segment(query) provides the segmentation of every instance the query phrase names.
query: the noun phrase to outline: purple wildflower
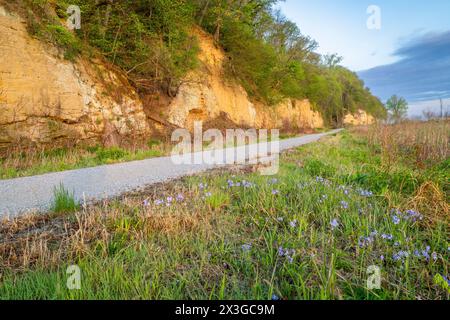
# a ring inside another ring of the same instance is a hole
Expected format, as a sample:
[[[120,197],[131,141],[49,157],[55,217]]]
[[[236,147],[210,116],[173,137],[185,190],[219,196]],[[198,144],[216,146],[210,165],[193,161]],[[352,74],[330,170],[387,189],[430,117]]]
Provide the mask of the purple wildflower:
[[[393,223],[396,225],[400,224],[401,220],[397,215],[394,215],[392,218]]]
[[[408,219],[412,221],[413,222],[415,222],[419,220],[423,220],[423,215],[418,212],[417,212],[413,210],[407,210],[406,213],[406,219]]]
[[[294,220],[290,222],[290,226],[293,228],[295,228],[297,225],[298,221],[296,220]]]
[[[371,245],[374,241],[375,240],[371,237],[360,237],[358,243],[361,248],[367,247],[367,246]]]
[[[340,204],[342,209],[348,209],[349,207],[349,206],[348,202],[344,201],[341,201]]]
[[[249,243],[247,244],[242,245],[242,250],[245,252],[249,252],[251,250],[252,246],[253,245]]]
[[[393,257],[394,261],[403,261],[404,259],[409,257],[409,252],[405,251],[399,251],[399,252],[394,254]]]
[[[244,188],[250,188],[254,186],[253,183],[249,182],[245,180],[241,183],[243,184]]]
[[[424,258],[428,261],[430,258],[429,252],[431,251],[431,247],[430,246],[426,246],[425,250],[421,250],[423,251],[421,253]]]
[[[363,197],[369,197],[373,196],[373,193],[371,191],[367,190],[360,190],[360,195]]]
[[[278,255],[281,257],[285,257],[288,262],[292,264],[294,260],[293,257],[294,253],[295,255],[295,250],[293,249],[284,249],[281,245],[278,249]]]
[[[331,224],[331,229],[334,230],[339,227],[339,223],[337,219],[333,219],[330,224]]]
[[[433,252],[431,256],[434,261],[437,261],[438,259],[438,254],[435,252]]]
[[[382,239],[389,240],[393,240],[393,235],[389,234],[383,234],[381,235]]]

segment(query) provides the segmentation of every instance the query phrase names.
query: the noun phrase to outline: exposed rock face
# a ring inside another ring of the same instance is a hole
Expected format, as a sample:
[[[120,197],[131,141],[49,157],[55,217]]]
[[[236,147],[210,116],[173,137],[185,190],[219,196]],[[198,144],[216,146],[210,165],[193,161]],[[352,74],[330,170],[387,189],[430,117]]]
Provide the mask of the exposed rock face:
[[[99,61],[95,67],[90,63],[79,61],[75,64],[59,58],[56,50],[29,36],[24,21],[0,7],[0,147],[20,142],[49,143],[59,139],[77,141],[89,139],[101,140],[107,123],[113,127],[122,135],[136,135],[149,133],[149,129],[141,102],[132,87],[118,74]]]
[[[276,106],[275,105],[274,119],[276,119],[276,127],[280,128],[291,129],[302,129],[324,128],[324,122],[322,117],[319,112],[313,110],[311,105],[309,101],[305,99],[306,100],[286,100]]]
[[[323,126],[323,120],[318,112],[313,111],[308,100],[299,101],[293,100],[287,100],[273,107],[265,106],[259,103],[255,104],[251,102],[245,90],[238,84],[232,80],[225,80],[223,64],[226,58],[222,50],[216,47],[211,36],[196,28],[195,32],[198,36],[200,48],[199,60],[201,61],[201,68],[189,74],[185,83],[181,87],[178,95],[171,103],[166,114],[168,121],[181,127],[192,128],[194,121],[212,119],[224,114],[235,123],[246,127],[267,128],[280,128],[284,127],[297,128],[317,128]]]
[[[363,110],[359,110],[357,113],[353,114],[347,114],[344,119],[344,125],[369,125],[375,123],[376,119],[372,116],[368,114]]]
[[[200,30],[196,29],[200,47],[199,59],[201,63],[201,67],[188,75],[185,83],[181,86],[178,94],[171,103],[167,111],[167,117],[168,121],[181,127],[191,128],[194,121],[211,119],[217,117],[222,113],[226,113],[229,119],[237,124],[251,126],[255,126],[257,113],[254,104],[249,100],[246,92],[243,88],[232,81],[227,82],[224,78],[223,68],[222,65],[225,59],[225,55],[220,49],[216,48],[213,41],[210,36]]]
[[[194,121],[201,120],[214,123],[213,119],[224,118],[236,126],[260,128],[275,128],[291,130],[318,128],[325,126],[320,113],[314,111],[308,100],[295,100],[287,99],[275,106],[270,107],[250,100],[245,90],[234,79],[226,79],[223,66],[226,57],[223,51],[216,47],[211,36],[198,29],[193,30],[199,38],[201,67],[190,73],[174,99],[164,102],[161,110],[146,107],[144,112],[142,100],[126,80],[122,73],[103,61],[87,61],[80,59],[75,63],[61,59],[57,49],[29,36],[24,20],[0,7],[0,148],[21,143],[52,144],[56,142],[94,140],[109,145],[118,144],[122,136],[135,136],[150,135],[152,131],[149,126],[148,119],[159,122],[159,126],[175,125],[179,127],[192,128]],[[344,120],[347,125],[369,124],[374,122],[374,118],[362,111],[355,115],[348,115]],[[152,123],[152,128],[158,129],[158,125]]]

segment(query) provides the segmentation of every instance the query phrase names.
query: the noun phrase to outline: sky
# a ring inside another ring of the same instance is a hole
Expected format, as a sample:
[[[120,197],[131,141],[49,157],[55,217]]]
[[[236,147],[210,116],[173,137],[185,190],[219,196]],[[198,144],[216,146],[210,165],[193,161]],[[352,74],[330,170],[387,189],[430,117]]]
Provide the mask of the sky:
[[[287,0],[279,5],[280,9],[290,20],[296,22],[303,34],[310,36],[319,43],[318,53],[336,53],[343,57],[342,64],[358,74],[375,95],[385,101],[394,93],[406,98],[410,104],[410,116],[420,115],[424,109],[437,110],[440,97],[444,102],[444,109],[450,106],[450,0]],[[367,12],[370,5],[379,8],[379,20],[375,11]],[[368,19],[372,27],[368,29]]]

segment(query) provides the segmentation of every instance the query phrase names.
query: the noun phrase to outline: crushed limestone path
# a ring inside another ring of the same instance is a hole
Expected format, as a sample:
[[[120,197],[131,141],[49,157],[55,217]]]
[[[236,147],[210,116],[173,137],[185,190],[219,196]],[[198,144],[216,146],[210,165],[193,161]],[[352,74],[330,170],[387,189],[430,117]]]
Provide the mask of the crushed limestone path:
[[[54,190],[61,185],[74,194],[76,201],[94,201],[116,196],[149,185],[203,172],[221,166],[208,164],[194,165],[175,165],[169,156],[144,160],[74,170],[6,180],[0,180],[0,217],[14,216],[32,211],[47,211],[51,206],[54,195]],[[307,135],[300,137],[280,141],[280,151],[282,151],[317,141],[323,137],[337,133],[342,130],[339,129],[324,133]],[[248,159],[248,146],[245,151]]]

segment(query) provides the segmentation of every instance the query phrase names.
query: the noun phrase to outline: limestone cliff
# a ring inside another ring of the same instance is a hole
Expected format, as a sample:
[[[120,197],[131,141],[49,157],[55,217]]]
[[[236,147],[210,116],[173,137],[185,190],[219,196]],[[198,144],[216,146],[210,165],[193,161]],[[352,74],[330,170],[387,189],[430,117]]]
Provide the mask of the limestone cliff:
[[[372,116],[363,110],[359,110],[357,113],[353,114],[347,114],[344,119],[344,125],[369,125],[375,123],[376,119]]]
[[[181,127],[192,127],[193,121],[211,119],[224,115],[237,125],[248,127],[283,128],[317,128],[324,126],[323,120],[318,112],[313,111],[308,100],[299,101],[287,99],[275,106],[270,107],[262,104],[252,102],[243,88],[235,81],[225,77],[223,64],[226,58],[224,52],[214,44],[212,37],[199,29],[194,30],[199,40],[200,50],[199,59],[202,67],[188,75],[177,96],[170,104],[166,112],[168,121]]]
[[[324,127],[324,121],[320,113],[314,110],[311,104],[307,99],[303,100],[287,99],[274,106],[267,106],[261,103],[251,101],[246,92],[235,80],[225,78],[223,65],[226,57],[223,51],[215,45],[212,37],[196,27],[193,32],[198,36],[200,48],[199,59],[202,67],[188,75],[177,96],[173,100],[163,113],[169,122],[181,127],[192,128],[194,121],[205,121],[219,117],[225,117],[237,125],[260,128],[277,128],[292,131],[306,130]],[[375,119],[364,111],[360,110],[354,115],[349,113],[345,118],[345,125],[360,125],[373,123]]]
[[[0,147],[20,142],[48,143],[57,140],[71,140],[75,142],[88,139],[106,139],[115,132],[120,135],[149,133],[149,129],[140,99],[126,80],[100,60],[95,63],[79,60],[76,64],[59,58],[57,50],[44,44],[28,35],[24,20],[1,7],[0,15]]]
[[[210,36],[200,30],[196,29],[195,32],[198,36],[200,49],[199,58],[201,65],[198,69],[188,74],[184,83],[180,88],[178,94],[170,104],[167,110],[167,117],[168,121],[182,127],[191,127],[193,122],[197,120],[205,120],[218,117],[221,114],[226,114],[229,119],[235,123],[249,126],[253,126],[257,125],[257,113],[255,105],[250,101],[245,90],[232,80],[224,80],[223,63],[225,59],[225,55],[220,49],[215,46],[213,41]]]
[[[224,70],[225,54],[214,42],[211,36],[196,27],[193,31],[198,37],[200,49],[199,58],[201,66],[186,76],[176,97],[172,99],[162,99],[156,107],[151,105],[145,97],[140,97],[129,83],[123,73],[104,61],[80,58],[74,63],[63,59],[57,49],[30,36],[27,31],[25,22],[17,15],[7,11],[0,5],[0,148],[21,143],[50,144],[70,141],[74,143],[90,140],[111,144],[118,143],[114,137],[131,136],[150,137],[153,128],[170,127],[182,127],[191,128],[194,121],[201,120],[213,126],[219,125],[215,119],[223,120],[223,125],[239,127],[276,128],[294,132],[323,127],[324,122],[319,112],[315,111],[308,100],[297,100],[287,99],[274,106],[269,106],[251,100],[244,89],[233,79],[226,78]],[[348,116],[344,119],[346,124],[370,124],[375,120],[364,112]]]

